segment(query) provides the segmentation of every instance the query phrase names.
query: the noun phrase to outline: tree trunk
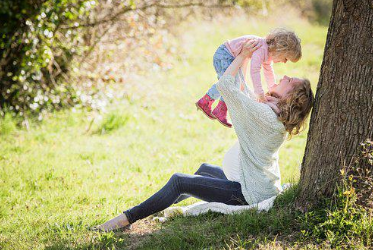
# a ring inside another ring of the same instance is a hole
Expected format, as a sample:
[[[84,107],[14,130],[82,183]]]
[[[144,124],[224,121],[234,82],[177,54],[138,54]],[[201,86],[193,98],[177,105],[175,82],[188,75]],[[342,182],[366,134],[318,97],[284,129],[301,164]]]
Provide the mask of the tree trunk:
[[[332,196],[337,184],[341,179],[340,171],[342,167],[350,164],[358,149],[359,144],[368,139],[373,139],[373,0],[334,0],[321,71],[316,93],[315,103],[311,117],[306,148],[302,164],[300,183],[299,182],[300,191],[297,202],[298,207],[305,210],[317,204],[320,198],[327,198]]]

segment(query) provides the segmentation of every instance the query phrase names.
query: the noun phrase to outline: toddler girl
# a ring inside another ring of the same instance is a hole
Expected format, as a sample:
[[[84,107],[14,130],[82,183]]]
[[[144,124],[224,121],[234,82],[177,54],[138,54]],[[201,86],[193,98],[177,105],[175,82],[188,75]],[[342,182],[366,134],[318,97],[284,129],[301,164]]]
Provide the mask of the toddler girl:
[[[264,76],[267,83],[268,90],[275,85],[275,77],[272,62],[277,63],[281,62],[285,63],[289,60],[296,63],[301,57],[301,49],[300,40],[294,32],[284,29],[276,29],[264,38],[252,35],[245,35],[232,40],[229,40],[220,46],[216,51],[213,58],[213,63],[218,79],[223,75],[225,71],[235,58],[241,51],[244,44],[251,39],[258,39],[260,47],[252,54],[250,68],[250,73],[254,91],[257,96],[258,101],[263,102],[267,100],[262,87],[260,71],[261,67],[263,67]],[[196,104],[197,108],[201,110],[211,119],[216,119],[225,126],[229,127],[233,126],[227,120],[227,108],[223,99],[214,84],[208,91]],[[243,65],[244,72],[240,69],[239,74],[239,78],[245,83],[246,66],[249,58],[248,57]],[[215,109],[211,112],[211,107],[215,100],[220,98],[219,102]]]

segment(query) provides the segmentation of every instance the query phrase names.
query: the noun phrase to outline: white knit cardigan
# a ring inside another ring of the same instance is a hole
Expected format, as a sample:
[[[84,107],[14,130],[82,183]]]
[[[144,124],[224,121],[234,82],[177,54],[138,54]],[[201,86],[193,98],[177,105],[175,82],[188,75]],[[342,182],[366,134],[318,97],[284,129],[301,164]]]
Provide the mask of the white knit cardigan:
[[[284,125],[279,121],[275,112],[266,104],[257,102],[253,93],[246,87],[244,93],[240,89],[240,83],[237,77],[235,78],[229,75],[223,75],[217,83],[217,88],[223,97],[228,109],[240,146],[239,161],[240,159],[240,182],[243,194],[248,204],[256,204],[275,196],[282,191],[280,174],[278,162],[278,150],[286,138],[287,134]]]
[[[187,206],[182,207],[178,206],[169,207],[163,211],[163,217],[155,217],[152,219],[162,222],[173,216],[180,214],[185,216],[202,214],[211,211],[229,214],[237,213],[254,208],[260,211],[267,211],[272,207],[277,195],[292,185],[288,183],[281,185],[280,173],[278,163],[278,152],[279,148],[286,138],[287,134],[283,125],[278,119],[274,111],[267,105],[256,101],[254,93],[248,89],[245,83],[243,93],[240,89],[240,83],[238,77],[235,78],[229,75],[224,75],[216,85],[220,93],[224,98],[235,130],[240,144],[240,182],[243,194],[249,205],[228,205],[223,203],[213,202],[200,202]]]

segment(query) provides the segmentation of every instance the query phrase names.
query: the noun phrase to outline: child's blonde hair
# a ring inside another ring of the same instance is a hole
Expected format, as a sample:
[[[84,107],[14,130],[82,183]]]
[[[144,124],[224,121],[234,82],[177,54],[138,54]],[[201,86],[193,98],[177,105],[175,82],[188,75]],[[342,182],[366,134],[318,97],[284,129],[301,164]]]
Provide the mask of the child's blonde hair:
[[[302,56],[301,47],[301,41],[299,37],[292,31],[288,30],[284,28],[277,28],[269,33],[266,38],[266,40],[270,52],[279,55],[279,54],[287,56],[285,57],[293,62],[297,62]]]

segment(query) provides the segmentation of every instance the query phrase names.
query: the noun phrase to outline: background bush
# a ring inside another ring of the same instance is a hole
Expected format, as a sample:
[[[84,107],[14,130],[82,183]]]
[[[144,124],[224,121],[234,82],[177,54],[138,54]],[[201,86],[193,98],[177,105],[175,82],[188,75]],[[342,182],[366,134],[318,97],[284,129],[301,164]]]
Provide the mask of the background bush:
[[[49,0],[5,0],[0,2],[0,23],[5,24],[0,27],[0,45],[1,49],[0,62],[1,67],[0,74],[0,111],[4,115],[5,111],[14,111],[22,116],[26,110],[39,114],[46,110],[56,109],[76,102],[74,87],[66,74],[71,67],[72,58],[83,51],[84,47],[78,46],[83,36],[76,30],[63,28],[63,25],[72,26],[77,25],[77,21],[86,18],[88,11],[95,5],[94,1],[75,0],[71,1]]]
[[[186,1],[120,0],[2,0],[0,4],[0,22],[4,25],[0,26],[0,115],[3,116],[8,112],[22,116],[32,115],[41,120],[48,111],[74,106],[101,110],[118,92],[112,90],[110,84],[114,83],[125,84],[130,74],[171,69],[172,64],[169,59],[175,54],[182,54],[175,41],[178,37],[173,30],[190,16],[202,16],[207,19],[221,12],[228,13],[237,7],[243,8],[247,14],[256,13],[267,14],[267,9],[286,4],[296,7],[311,19],[325,23],[329,19],[331,0],[304,0],[300,1],[288,0],[277,1],[271,0],[246,0],[232,1],[228,0]]]

